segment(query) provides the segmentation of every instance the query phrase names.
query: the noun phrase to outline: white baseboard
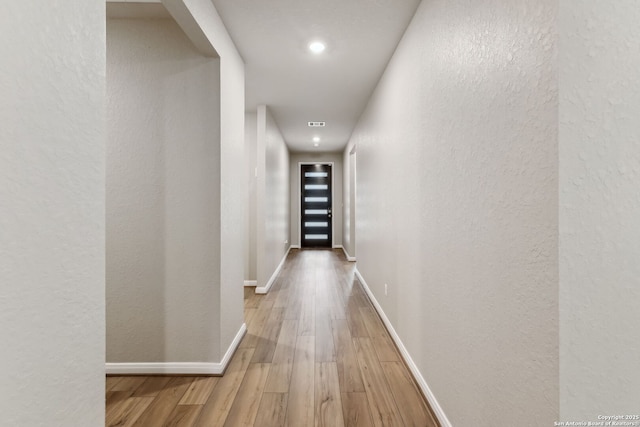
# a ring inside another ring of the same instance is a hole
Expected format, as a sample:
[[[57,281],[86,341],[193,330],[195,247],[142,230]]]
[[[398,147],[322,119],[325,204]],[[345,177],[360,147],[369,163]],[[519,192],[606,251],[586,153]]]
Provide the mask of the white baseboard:
[[[226,352],[220,363],[181,362],[136,363],[106,363],[106,374],[111,375],[222,375],[225,371],[231,359],[247,330],[246,324],[243,323]]]
[[[229,346],[222,359],[220,363],[221,367],[222,367],[221,374],[223,374],[231,360],[237,349],[240,343],[247,331],[247,326],[244,322],[240,328],[236,335]]]
[[[260,286],[256,287],[255,292],[257,294],[266,294],[269,290],[275,281],[283,266],[289,253],[293,246],[290,246],[285,253],[281,261],[273,273],[266,285],[262,287]]]
[[[453,427],[448,419],[444,411],[438,402],[430,388],[396,332],[391,323],[361,274],[356,267],[355,273],[372,303],[386,327],[399,350],[405,362],[411,371],[419,386],[422,392],[427,399],[430,406],[442,427]]]
[[[253,287],[257,286],[257,280],[245,280],[244,282],[244,286],[247,287]]]
[[[344,253],[347,260],[351,262],[355,262],[356,261],[356,257],[351,257],[348,253],[344,247],[345,246],[341,246],[342,249]]]
[[[343,249],[343,246],[341,245],[333,245],[333,248],[336,249]]]
[[[299,249],[302,247],[299,245],[292,245],[291,244],[290,249]]]

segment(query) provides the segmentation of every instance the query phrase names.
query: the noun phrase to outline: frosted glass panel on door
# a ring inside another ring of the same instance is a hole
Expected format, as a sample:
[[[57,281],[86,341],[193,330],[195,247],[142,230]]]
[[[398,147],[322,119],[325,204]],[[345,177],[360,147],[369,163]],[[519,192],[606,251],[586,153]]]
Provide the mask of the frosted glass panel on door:
[[[324,209],[325,210],[319,209],[306,209],[305,212],[305,214],[312,215],[326,215],[328,214],[328,210]]]
[[[305,239],[310,240],[323,240],[328,239],[328,235],[326,234],[306,234],[305,237]]]
[[[305,226],[308,227],[328,227],[328,222],[305,222]]]
[[[306,184],[304,188],[307,190],[326,190],[328,189],[328,185],[312,184]]]
[[[315,178],[328,177],[328,173],[326,172],[305,172],[305,177],[311,177]]]
[[[328,197],[305,197],[305,201],[308,202],[328,202]]]

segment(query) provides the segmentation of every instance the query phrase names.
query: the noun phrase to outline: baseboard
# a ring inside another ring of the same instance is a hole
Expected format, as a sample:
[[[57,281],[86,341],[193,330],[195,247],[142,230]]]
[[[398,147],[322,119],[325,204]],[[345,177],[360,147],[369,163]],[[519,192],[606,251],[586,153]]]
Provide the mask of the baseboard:
[[[299,245],[292,245],[291,244],[290,249],[299,249],[302,247]]]
[[[342,249],[344,253],[347,260],[351,262],[355,262],[356,261],[356,257],[351,257],[348,253],[344,247],[345,246],[341,246]]]
[[[247,330],[246,324],[243,323],[226,352],[220,363],[179,362],[141,363],[106,363],[106,374],[109,375],[223,375],[232,357],[239,345]]]
[[[344,249],[342,245],[333,245],[333,248],[336,249]]]
[[[257,286],[257,280],[245,280],[244,282],[244,286],[247,287],[253,287]]]
[[[413,375],[421,390],[442,427],[453,427],[448,419],[444,411],[438,402],[418,368],[386,315],[361,274],[356,267],[355,274],[362,285],[366,293],[390,334],[397,347],[400,351],[403,358]]]
[[[222,369],[220,374],[223,374],[228,366],[240,343],[245,335],[247,331],[247,324],[243,323],[240,328],[236,335],[230,344],[222,359],[220,363]]]
[[[289,253],[293,246],[290,246],[285,253],[281,261],[273,273],[266,285],[262,287],[258,286],[255,291],[256,294],[264,294],[268,293],[268,292],[275,281],[283,266]]]

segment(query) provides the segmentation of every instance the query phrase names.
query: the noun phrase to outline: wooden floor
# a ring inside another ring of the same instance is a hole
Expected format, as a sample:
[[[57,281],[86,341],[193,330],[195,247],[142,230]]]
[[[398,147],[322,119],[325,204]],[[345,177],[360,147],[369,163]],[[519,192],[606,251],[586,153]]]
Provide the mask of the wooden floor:
[[[334,250],[292,250],[278,279],[268,295],[255,295],[252,288],[245,288],[245,318],[249,329],[223,377],[179,377],[109,376],[106,383],[106,426],[254,426],[259,427],[282,426],[300,427],[313,426],[410,426],[433,427],[437,425],[387,332],[353,273],[354,264],[347,262],[342,252]]]

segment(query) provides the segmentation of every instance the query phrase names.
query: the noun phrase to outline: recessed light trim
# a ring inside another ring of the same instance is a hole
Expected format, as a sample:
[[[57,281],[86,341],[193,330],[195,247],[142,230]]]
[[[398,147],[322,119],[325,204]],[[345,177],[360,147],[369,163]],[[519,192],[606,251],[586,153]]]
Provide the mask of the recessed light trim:
[[[316,136],[313,137],[313,142],[318,143],[320,142],[320,137]]]
[[[315,42],[311,42],[308,46],[310,51],[311,50],[314,54],[319,54],[323,52],[326,48],[325,44],[319,41],[313,41]]]
[[[314,147],[318,147],[319,145],[319,143],[314,143]]]

